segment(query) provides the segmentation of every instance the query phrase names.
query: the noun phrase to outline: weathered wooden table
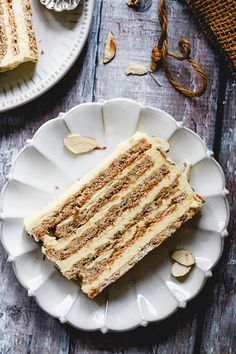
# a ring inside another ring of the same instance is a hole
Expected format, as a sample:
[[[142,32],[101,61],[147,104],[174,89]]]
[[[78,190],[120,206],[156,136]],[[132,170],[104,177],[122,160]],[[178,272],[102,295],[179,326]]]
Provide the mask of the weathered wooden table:
[[[139,328],[127,333],[88,333],[76,330],[67,325],[63,325],[42,311],[19,283],[13,273],[12,266],[6,262],[6,254],[1,246],[0,297],[0,353],[30,353],[34,354],[79,353],[181,353],[236,353],[236,241],[235,237],[236,211],[236,115],[236,89],[235,82],[227,76],[225,66],[214,53],[211,47],[197,27],[191,14],[183,2],[179,0],[167,0],[169,15],[169,40],[171,48],[177,50],[178,39],[183,35],[190,39],[193,56],[202,66],[208,77],[208,90],[200,99],[187,99],[171,87],[162,71],[156,74],[163,87],[158,86],[150,76],[140,77],[126,77],[123,71],[130,59],[146,64],[150,62],[150,52],[160,33],[160,28],[156,18],[158,0],[153,1],[150,9],[145,12],[137,12],[127,7],[124,0],[96,0],[93,22],[88,40],[82,54],[73,67],[60,83],[40,98],[25,106],[0,115],[1,152],[0,157],[1,187],[11,165],[11,160],[25,143],[43,123],[81,102],[94,101],[115,97],[129,97],[165,110],[199,134],[214,153],[224,170],[230,195],[231,219],[229,226],[229,236],[226,240],[222,259],[213,271],[213,277],[208,280],[203,290],[184,310],[180,310],[170,318],[160,323],[152,324],[145,328]],[[117,57],[105,67],[102,60],[105,39],[109,30],[114,32],[117,42]],[[197,79],[187,66],[171,60],[172,67],[175,75],[181,82],[193,88]]]

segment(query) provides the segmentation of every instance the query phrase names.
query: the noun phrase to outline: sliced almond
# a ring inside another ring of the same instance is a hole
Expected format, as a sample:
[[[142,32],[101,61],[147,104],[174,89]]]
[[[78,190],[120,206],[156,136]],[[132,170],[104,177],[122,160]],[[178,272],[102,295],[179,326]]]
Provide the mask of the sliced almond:
[[[128,75],[144,75],[148,73],[148,68],[138,63],[130,61],[126,69],[125,70],[125,74]]]
[[[64,138],[64,144],[67,149],[74,154],[77,155],[84,153],[85,153],[94,149],[97,147],[97,142],[96,140],[92,138],[79,135],[70,135]]]
[[[187,267],[180,264],[176,262],[175,262],[172,267],[171,272],[171,274],[175,277],[182,277],[188,274],[190,271],[192,267]]]
[[[127,0],[127,5],[131,7],[140,7],[141,3],[141,1],[139,0]]]
[[[107,38],[105,48],[103,59],[103,63],[105,64],[109,62],[115,57],[116,51],[116,44],[114,36],[112,32],[110,31]]]
[[[178,250],[176,250],[170,255],[171,259],[172,259],[180,264],[189,267],[187,266],[191,266],[195,264],[195,260],[193,256],[189,251],[182,249]]]

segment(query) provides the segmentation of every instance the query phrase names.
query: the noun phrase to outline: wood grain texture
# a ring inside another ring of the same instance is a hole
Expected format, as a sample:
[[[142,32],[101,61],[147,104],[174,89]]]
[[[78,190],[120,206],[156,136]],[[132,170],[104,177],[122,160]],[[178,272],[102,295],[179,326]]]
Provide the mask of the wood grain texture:
[[[154,0],[148,11],[138,12],[128,8],[124,0],[96,0],[94,18],[89,38],[82,54],[73,67],[60,83],[46,94],[23,107],[0,115],[0,185],[2,186],[11,165],[11,160],[23,146],[26,139],[31,137],[41,124],[78,103],[116,97],[128,97],[165,110],[201,135],[210,149],[214,147],[226,173],[228,187],[231,192],[230,199],[231,207],[234,211],[230,224],[230,236],[226,241],[226,247],[221,261],[199,296],[189,303],[186,309],[180,310],[170,318],[160,323],[150,325],[146,328],[139,328],[127,333],[110,333],[106,335],[78,331],[67,325],[63,325],[43,312],[17,281],[13,273],[12,266],[6,262],[6,254],[0,246],[0,354],[11,353],[30,353],[37,354],[46,353],[94,354],[105,353],[154,353],[167,354],[178,353],[182,354],[197,353],[235,353],[235,287],[236,247],[232,232],[235,228],[235,179],[236,157],[235,118],[235,83],[228,81],[224,75],[224,66],[222,65],[220,75],[218,61],[209,45],[195,24],[193,18],[188,9],[180,0],[166,0],[169,14],[169,25],[168,29],[170,49],[177,50],[178,39],[182,36],[189,37],[192,47],[192,57],[201,64],[208,77],[208,88],[206,94],[199,99],[190,100],[184,97],[172,88],[162,71],[155,74],[163,87],[159,87],[149,75],[143,77],[125,76],[124,70],[131,59],[149,66],[151,49],[158,39],[160,28],[156,18],[157,14],[158,0]],[[171,60],[172,71],[181,83],[193,88],[197,77],[185,64]],[[117,43],[117,54],[114,60],[106,66],[101,62],[107,33],[110,29],[114,33]]]
[[[224,170],[226,178],[226,185],[230,193],[228,198],[230,206],[231,216],[228,228],[229,236],[225,240],[225,245],[222,258],[213,273],[214,276],[205,292],[208,298],[203,321],[203,328],[200,349],[202,353],[235,353],[236,349],[236,280],[235,276],[236,272],[236,240],[235,236],[236,224],[236,135],[236,80],[229,79],[227,82],[225,96],[221,103],[223,109],[221,137],[219,155],[219,161]]]
[[[101,1],[96,1],[96,6],[94,15],[94,19],[89,38],[82,54],[73,67],[62,81],[48,93],[23,107],[4,113],[0,114],[0,155],[1,187],[4,183],[6,174],[10,171],[11,161],[25,144],[25,140],[32,137],[36,130],[47,120],[57,116],[59,112],[66,111],[78,103],[92,100],[93,90],[93,80],[95,67],[97,38],[100,22],[100,11]],[[1,245],[0,250],[0,327],[0,354],[11,353],[17,353],[21,354],[26,353],[58,353],[63,354],[69,352],[69,333],[66,326],[61,325],[58,321],[44,313],[31,297],[29,298],[25,289],[18,283],[12,269],[12,265],[6,262],[6,254]]]
[[[94,96],[95,100],[117,97],[126,97],[136,99],[144,103],[163,109],[172,115],[178,120],[183,120],[185,125],[193,129],[203,137],[208,145],[212,147],[214,136],[214,124],[216,116],[217,100],[219,80],[218,81],[219,70],[218,63],[212,50],[199,30],[194,23],[188,8],[182,2],[167,0],[167,4],[169,25],[168,30],[170,49],[177,51],[178,40],[183,36],[188,37],[192,46],[193,58],[202,65],[208,78],[208,91],[199,99],[192,99],[186,98],[178,92],[171,86],[162,70],[154,74],[162,84],[162,88],[158,86],[150,75],[142,76],[126,76],[124,71],[129,61],[136,61],[150,67],[151,48],[157,43],[160,32],[160,28],[157,18],[158,0],[153,0],[152,5],[147,12],[138,12],[128,8],[125,1],[121,1],[119,7],[115,1],[104,0],[102,8],[102,20],[100,29],[95,88]],[[171,68],[175,76],[184,85],[193,88],[198,80],[194,72],[189,70],[188,64],[170,59]],[[105,40],[110,29],[114,33],[117,44],[117,54],[113,61],[105,66],[102,61]]]

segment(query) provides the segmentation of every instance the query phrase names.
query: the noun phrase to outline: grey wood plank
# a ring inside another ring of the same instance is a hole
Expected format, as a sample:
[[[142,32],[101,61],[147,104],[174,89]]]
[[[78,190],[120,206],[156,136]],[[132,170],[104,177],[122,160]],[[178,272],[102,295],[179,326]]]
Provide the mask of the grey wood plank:
[[[236,165],[236,80],[229,79],[227,83],[225,97],[221,103],[223,106],[222,127],[221,136],[221,144],[219,154],[219,160],[224,170],[226,178],[226,185],[230,192],[228,200],[230,205],[231,217],[230,222],[228,227],[229,235],[225,240],[225,245],[223,255],[221,260],[213,273],[213,278],[204,292],[206,296],[205,315],[202,321],[204,323],[200,348],[201,353],[220,353],[224,354],[229,353],[235,353],[236,349],[236,311],[235,307],[236,299],[236,281],[235,277],[236,271],[236,241],[235,237],[236,223],[236,174],[235,176]],[[219,129],[221,126],[219,123]]]
[[[189,354],[194,352],[195,337],[196,329],[196,314],[194,308],[190,309],[190,304],[189,308],[183,311],[181,310],[169,319],[156,324],[151,324],[144,328],[138,328],[132,331],[124,333],[108,333],[104,335],[98,332],[94,333],[79,332],[74,330],[71,331],[70,349],[70,353],[92,353],[96,354],[111,353],[119,354],[120,353],[130,354],[141,353],[143,354],[170,353]],[[182,322],[186,324],[183,326]]]
[[[100,23],[100,11],[101,1],[96,1],[94,15],[94,19],[89,38],[81,55],[73,67],[62,81],[49,92],[33,102],[25,106],[0,115],[0,186],[2,187],[5,181],[5,176],[9,171],[12,159],[24,145],[26,139],[31,138],[35,131],[47,120],[57,116],[60,111],[65,111],[77,104],[84,101],[91,101],[93,94],[93,83],[95,63],[96,59],[97,35]],[[12,265],[6,262],[6,253],[0,245],[0,248],[0,338],[0,354],[10,353],[15,354],[32,353],[36,354],[59,353],[61,354],[68,353],[69,347],[69,334],[66,326],[61,325],[59,322],[42,311],[32,298],[29,298],[26,291],[18,282],[12,270]]]

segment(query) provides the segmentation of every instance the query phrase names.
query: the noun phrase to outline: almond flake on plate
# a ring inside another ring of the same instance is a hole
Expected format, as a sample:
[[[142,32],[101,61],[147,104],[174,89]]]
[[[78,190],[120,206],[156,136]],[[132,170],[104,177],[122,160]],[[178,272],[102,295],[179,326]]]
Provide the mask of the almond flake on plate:
[[[191,266],[195,264],[195,260],[193,256],[189,251],[182,249],[178,250],[175,250],[170,256],[170,258],[182,265],[187,266],[187,267]]]
[[[116,51],[116,44],[114,36],[112,32],[110,31],[107,38],[105,48],[103,59],[103,63],[105,64],[109,62],[115,57]]]
[[[148,73],[148,68],[138,63],[130,61],[126,69],[125,70],[125,74],[128,75],[144,75]]]
[[[172,267],[171,272],[171,274],[175,277],[182,277],[188,274],[190,271],[192,267],[187,267],[178,263],[179,262],[175,262]]]
[[[95,149],[97,147],[97,143],[96,139],[79,135],[70,135],[64,138],[64,144],[67,149],[74,154],[77,155],[88,152]]]

